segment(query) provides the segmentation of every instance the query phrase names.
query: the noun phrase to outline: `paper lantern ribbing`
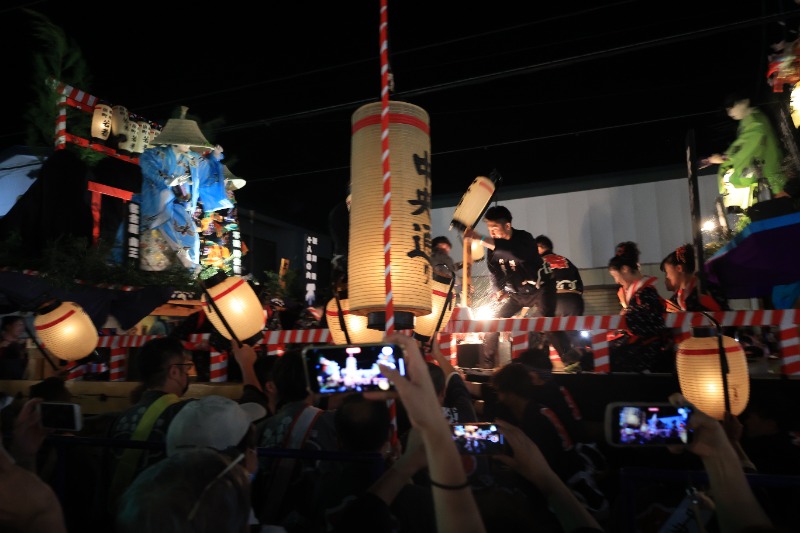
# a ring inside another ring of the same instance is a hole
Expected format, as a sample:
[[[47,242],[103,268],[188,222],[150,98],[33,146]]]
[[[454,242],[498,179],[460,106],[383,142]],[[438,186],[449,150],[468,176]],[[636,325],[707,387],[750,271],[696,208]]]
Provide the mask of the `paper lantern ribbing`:
[[[415,317],[414,333],[414,337],[424,342],[429,341],[431,337],[448,323],[455,305],[455,297],[452,285],[452,278],[448,276],[444,276],[434,273],[432,277],[432,312],[427,315]]]
[[[430,168],[430,142],[427,112],[416,106],[401,102],[389,102],[389,123],[391,183],[391,269],[392,299],[397,329],[411,328],[415,317],[431,313],[430,242],[430,197],[431,191]],[[364,105],[354,113],[352,119],[351,186],[352,201],[350,219],[348,265],[350,313],[370,317],[369,324],[374,324],[372,318],[385,312],[386,307],[383,176],[381,138],[381,104],[377,103]],[[401,322],[403,312],[407,318]]]
[[[91,128],[91,138],[94,143],[103,144],[107,141],[111,133],[112,121],[112,108],[108,105],[99,103],[94,106]]]
[[[201,298],[201,302],[209,320],[221,335],[228,339],[232,339],[231,334],[223,322],[221,315],[239,341],[243,341],[252,337],[264,329],[266,321],[264,310],[257,296],[247,281],[237,276],[228,277],[223,275],[219,278],[214,278],[217,283],[206,288],[219,312],[208,303],[208,296],[204,293]],[[220,281],[221,277],[225,278]]]
[[[718,340],[716,336],[701,336],[709,334],[697,329],[694,336],[686,340],[679,345],[676,357],[676,365],[680,388],[684,397],[702,411],[718,420],[724,420],[725,409],[724,392]],[[748,404],[750,388],[748,367],[745,353],[741,345],[731,337],[723,336],[723,347],[729,370],[727,377],[727,386],[730,404],[730,410],[733,415],[740,415]]]
[[[383,331],[368,328],[368,317],[352,314],[349,309],[349,300],[340,298],[339,302],[342,309],[342,315],[347,332],[350,339],[350,344],[373,343],[381,341],[384,335]],[[341,325],[339,314],[335,298],[332,298],[325,307],[326,319],[328,327],[333,343],[339,345],[348,344],[347,339]]]
[[[71,361],[81,359],[87,356],[98,346],[98,332],[91,319],[81,306],[74,302],[67,302],[52,302],[38,311],[34,321],[34,326],[37,335],[46,349],[61,360]]]
[[[496,188],[494,182],[486,177],[480,176],[475,179],[462,197],[457,205],[451,221],[450,228],[455,228],[462,232],[466,229],[475,227],[480,220],[480,218],[485,211],[494,194]]]

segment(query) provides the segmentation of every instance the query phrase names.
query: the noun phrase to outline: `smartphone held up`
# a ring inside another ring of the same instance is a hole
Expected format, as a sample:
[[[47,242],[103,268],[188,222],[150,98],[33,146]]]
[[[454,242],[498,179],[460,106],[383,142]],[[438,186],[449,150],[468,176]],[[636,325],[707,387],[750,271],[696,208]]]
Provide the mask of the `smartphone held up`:
[[[308,389],[315,394],[335,394],[339,393],[394,390],[394,384],[381,372],[379,364],[396,370],[402,375],[406,374],[405,363],[401,346],[389,343],[369,343],[371,344],[316,346],[308,346],[303,351]]]
[[[692,411],[690,407],[676,407],[667,403],[616,402],[608,405],[606,409],[605,420],[605,431],[608,444],[619,447],[639,447],[660,446],[689,444],[692,440],[693,432],[688,426],[688,421]]]
[[[36,406],[40,414],[41,423],[44,428],[62,431],[81,431],[83,420],[80,405],[76,403],[58,402],[42,402]]]
[[[489,455],[505,453],[507,449],[504,436],[496,424],[488,422],[474,422],[476,423],[456,424],[451,424],[451,433],[460,454],[473,455]]]

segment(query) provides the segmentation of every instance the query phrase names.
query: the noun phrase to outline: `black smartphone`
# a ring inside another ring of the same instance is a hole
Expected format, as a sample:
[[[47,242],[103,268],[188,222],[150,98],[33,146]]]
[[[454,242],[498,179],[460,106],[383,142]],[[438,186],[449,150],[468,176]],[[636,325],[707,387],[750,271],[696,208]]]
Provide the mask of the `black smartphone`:
[[[66,431],[81,431],[83,422],[80,405],[76,403],[58,402],[43,402],[37,405],[40,415],[41,423],[44,428]]]
[[[307,346],[303,351],[308,389],[315,394],[334,394],[338,393],[394,390],[394,384],[381,373],[379,364],[398,370],[402,376],[406,374],[405,364],[401,347],[394,344],[376,343],[353,345]]]
[[[676,407],[666,402],[662,403],[656,402],[614,402],[607,406],[605,416],[605,432],[607,441],[610,445],[620,447],[638,447],[659,446],[689,444],[692,440],[693,432],[687,425],[692,412],[690,407]]]
[[[504,436],[496,424],[489,422],[474,422],[476,423],[454,424],[450,424],[452,437],[455,442],[460,454],[473,455],[488,455],[506,453],[507,449]]]

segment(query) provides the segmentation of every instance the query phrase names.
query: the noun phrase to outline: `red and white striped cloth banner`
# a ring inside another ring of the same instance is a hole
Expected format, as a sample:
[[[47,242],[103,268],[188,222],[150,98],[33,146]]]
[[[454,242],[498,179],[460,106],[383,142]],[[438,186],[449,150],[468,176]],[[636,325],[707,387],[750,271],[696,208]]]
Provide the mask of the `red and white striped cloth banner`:
[[[438,346],[441,353],[450,363],[450,364],[455,366],[457,363],[457,352],[455,342],[455,337],[451,334],[437,332],[435,335]]]
[[[210,375],[209,382],[226,382],[228,373],[227,370],[227,353],[218,351],[212,347],[210,351]]]
[[[513,335],[511,341],[511,360],[513,361],[517,359],[521,354],[529,348],[529,336],[528,332],[524,332],[524,333]]]
[[[117,342],[112,344],[110,351],[110,364],[109,381],[125,381],[127,373],[127,366],[126,362],[128,351],[128,349],[119,345],[121,343]],[[114,337],[119,341],[120,337]]]
[[[83,381],[83,376],[87,373],[87,364],[82,364],[80,365],[76,365],[69,369],[67,375],[65,382]]]
[[[599,373],[608,373],[610,370],[610,363],[608,339],[608,334],[606,330],[592,332],[591,342],[594,358],[594,372]]]
[[[800,334],[798,330],[798,326],[794,324],[785,324],[780,326],[779,335],[779,339],[782,357],[782,374],[789,376],[800,376]]]
[[[80,107],[84,110],[93,110],[99,98],[62,82],[54,82],[56,92],[66,98],[69,98],[76,107]]]

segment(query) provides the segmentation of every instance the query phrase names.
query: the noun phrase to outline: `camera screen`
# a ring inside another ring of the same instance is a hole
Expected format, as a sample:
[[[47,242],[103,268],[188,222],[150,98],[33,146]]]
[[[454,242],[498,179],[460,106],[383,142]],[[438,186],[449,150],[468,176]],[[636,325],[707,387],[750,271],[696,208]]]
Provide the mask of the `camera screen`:
[[[690,441],[691,434],[687,424],[691,409],[684,407],[676,407],[665,405],[635,406],[620,406],[617,419],[617,432],[615,436],[615,443],[622,446],[686,444]]]
[[[451,424],[452,432],[452,437],[455,442],[460,454],[471,454],[478,455],[504,453],[504,438],[498,427],[494,424],[490,423],[475,423],[473,424]]]
[[[392,383],[381,373],[379,364],[398,370],[402,376],[406,374],[401,347],[389,344],[370,345],[308,347],[305,351],[309,386],[313,392],[325,394],[372,391],[377,390],[384,391],[393,389]]]
[[[79,423],[76,420],[76,413],[75,404],[69,403],[40,403],[41,422],[43,427],[52,429],[75,430],[80,430]]]

